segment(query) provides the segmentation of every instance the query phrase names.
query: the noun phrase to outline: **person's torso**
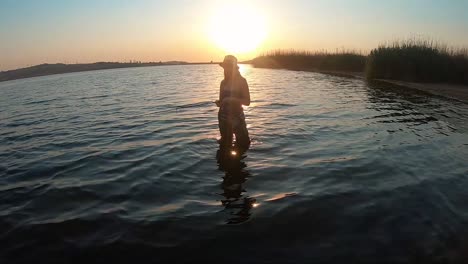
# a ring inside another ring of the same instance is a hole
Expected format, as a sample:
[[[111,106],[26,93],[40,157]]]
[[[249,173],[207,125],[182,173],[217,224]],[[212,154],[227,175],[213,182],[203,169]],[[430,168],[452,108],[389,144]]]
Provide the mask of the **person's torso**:
[[[221,85],[221,92],[220,90],[221,96],[221,101],[226,98],[233,97],[231,98],[241,99],[242,97],[242,85],[243,87],[245,80],[240,76],[229,80],[224,80]],[[237,114],[243,111],[242,105],[240,103],[236,104],[225,104],[220,108],[220,112],[228,114]]]
[[[242,87],[246,81],[240,76],[227,80],[223,80],[222,84],[221,85],[221,98],[231,97],[240,98],[242,97]]]

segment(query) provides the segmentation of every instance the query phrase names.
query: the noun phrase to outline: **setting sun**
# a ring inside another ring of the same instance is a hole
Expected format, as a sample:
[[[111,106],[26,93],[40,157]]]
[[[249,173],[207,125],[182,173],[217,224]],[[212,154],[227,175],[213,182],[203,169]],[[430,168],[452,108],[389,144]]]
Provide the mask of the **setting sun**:
[[[226,5],[219,8],[213,16],[209,26],[209,33],[212,40],[218,47],[229,53],[240,54],[255,51],[264,40],[266,36],[266,30],[264,18],[261,14],[249,6],[233,5]]]

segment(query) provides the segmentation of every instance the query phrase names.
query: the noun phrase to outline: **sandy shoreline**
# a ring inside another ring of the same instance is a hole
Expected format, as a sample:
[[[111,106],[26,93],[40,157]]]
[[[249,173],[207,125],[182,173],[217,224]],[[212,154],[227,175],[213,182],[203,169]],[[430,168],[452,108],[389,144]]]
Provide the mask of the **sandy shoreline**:
[[[421,83],[407,82],[394,80],[376,79],[375,81],[383,82],[399,86],[407,87],[412,89],[416,89],[422,91],[432,94],[468,103],[468,86],[464,85],[460,85],[441,83]]]
[[[395,80],[379,79],[375,80],[376,81],[408,88],[415,89],[435,95],[457,100],[463,102],[468,103],[468,86],[464,85],[460,85],[444,83],[422,83],[408,82]],[[365,79],[364,72],[357,72],[335,71],[323,71],[311,69],[299,69],[297,70],[315,72],[350,78]],[[296,70],[295,68],[290,70]]]

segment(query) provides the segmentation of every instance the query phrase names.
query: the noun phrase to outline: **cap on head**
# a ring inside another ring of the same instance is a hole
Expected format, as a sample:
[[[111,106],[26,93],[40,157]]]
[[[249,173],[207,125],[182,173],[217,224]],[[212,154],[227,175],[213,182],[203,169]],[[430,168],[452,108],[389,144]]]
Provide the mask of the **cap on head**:
[[[226,67],[231,68],[237,67],[238,69],[237,62],[237,58],[235,56],[231,55],[226,55],[222,63],[219,64],[221,67],[226,68]]]

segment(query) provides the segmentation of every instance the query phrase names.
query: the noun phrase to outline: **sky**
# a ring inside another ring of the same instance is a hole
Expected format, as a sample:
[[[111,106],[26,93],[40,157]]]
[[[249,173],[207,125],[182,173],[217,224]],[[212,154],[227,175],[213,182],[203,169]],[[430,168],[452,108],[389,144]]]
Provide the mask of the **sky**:
[[[456,47],[468,47],[468,0],[385,0],[252,0],[248,1],[236,0],[73,0],[0,0],[0,70],[14,69],[44,63],[84,63],[102,61],[164,61],[179,60],[191,62],[221,61],[226,53],[233,53],[241,60],[250,59],[264,52],[277,49],[324,50],[349,49],[366,52],[382,43],[409,38],[427,38]],[[254,49],[241,51],[229,49],[220,41],[230,36],[212,32],[222,28],[235,31],[242,36],[228,42],[235,45],[256,43]]]

